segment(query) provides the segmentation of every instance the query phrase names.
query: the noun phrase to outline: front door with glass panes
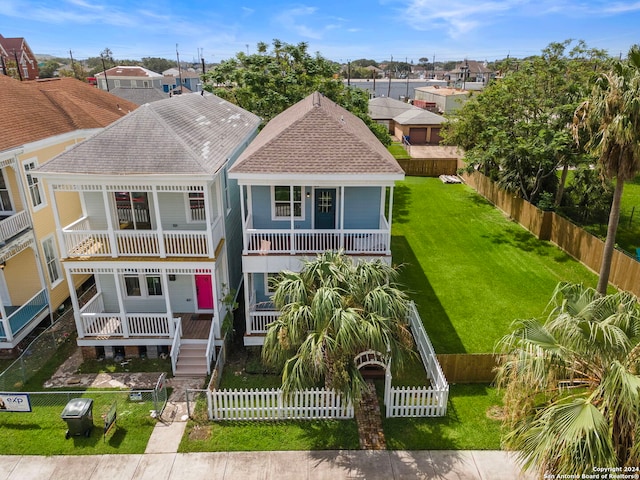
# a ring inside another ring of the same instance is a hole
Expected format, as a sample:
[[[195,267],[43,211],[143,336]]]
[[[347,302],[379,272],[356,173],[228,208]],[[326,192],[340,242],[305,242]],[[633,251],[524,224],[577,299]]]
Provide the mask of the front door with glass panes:
[[[336,189],[315,189],[315,212],[314,229],[335,229],[335,217]]]
[[[122,230],[126,229],[139,230],[151,230],[151,218],[149,208],[149,204],[147,192],[114,192],[118,225],[118,228]]]

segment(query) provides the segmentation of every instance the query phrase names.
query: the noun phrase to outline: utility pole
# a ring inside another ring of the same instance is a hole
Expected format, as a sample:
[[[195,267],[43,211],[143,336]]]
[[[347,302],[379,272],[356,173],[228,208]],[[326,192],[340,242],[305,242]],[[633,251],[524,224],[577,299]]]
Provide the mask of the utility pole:
[[[388,88],[387,97],[390,97],[391,83],[391,66],[393,62],[393,57],[391,54],[391,58],[389,68],[389,77]]]
[[[180,89],[180,93],[183,93],[182,84],[181,68],[180,64],[178,48],[178,44],[176,44],[176,50],[177,62],[179,74]]]
[[[22,73],[20,70],[20,65],[18,59],[17,52],[14,50],[13,52],[16,64],[16,69],[18,73],[20,81],[23,81]]]
[[[351,78],[350,75],[350,67],[351,63],[349,59],[347,61],[348,68],[347,71],[348,76],[347,77],[347,85],[349,88],[351,84],[350,83]]]
[[[103,72],[105,79],[106,89],[108,93],[109,91],[108,79],[107,75],[106,70],[104,57],[102,53],[100,55],[103,67]]]
[[[71,65],[74,77],[75,78],[77,79],[76,73],[73,56],[72,57],[72,52],[73,51],[69,50],[70,55]]]
[[[409,64],[408,63],[407,57],[405,57],[405,64],[406,64],[409,69],[407,72],[406,87],[406,93],[405,98],[407,102],[409,98],[409,81],[410,67],[408,67]]]

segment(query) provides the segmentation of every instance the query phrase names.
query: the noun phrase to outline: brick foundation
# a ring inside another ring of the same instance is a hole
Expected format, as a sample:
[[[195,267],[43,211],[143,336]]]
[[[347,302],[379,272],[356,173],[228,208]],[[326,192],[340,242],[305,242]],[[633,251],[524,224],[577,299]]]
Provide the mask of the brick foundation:
[[[81,349],[83,359],[86,360],[96,359],[97,357],[96,352],[96,348],[92,346],[82,346]]]

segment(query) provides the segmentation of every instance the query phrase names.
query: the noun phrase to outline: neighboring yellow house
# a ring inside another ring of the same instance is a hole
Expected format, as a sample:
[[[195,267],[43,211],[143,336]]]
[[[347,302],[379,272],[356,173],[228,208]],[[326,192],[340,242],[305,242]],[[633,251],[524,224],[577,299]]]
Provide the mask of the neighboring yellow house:
[[[16,354],[19,343],[70,296],[69,288],[60,261],[60,253],[52,209],[47,197],[44,183],[29,173],[75,144],[96,133],[138,106],[94,88],[85,83],[69,78],[22,82],[0,74],[0,102],[4,119],[0,135],[0,356],[12,356]],[[77,192],[69,192],[59,200],[64,206],[60,210],[66,219],[75,218],[82,209]],[[86,278],[77,279],[81,284]]]

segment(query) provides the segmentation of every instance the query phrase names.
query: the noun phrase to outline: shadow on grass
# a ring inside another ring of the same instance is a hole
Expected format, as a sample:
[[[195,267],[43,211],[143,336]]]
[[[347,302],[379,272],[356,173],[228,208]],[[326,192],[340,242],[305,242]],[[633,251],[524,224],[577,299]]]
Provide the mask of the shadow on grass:
[[[411,194],[411,189],[403,184],[396,184],[394,189],[393,208],[393,222],[400,224],[407,223],[409,220],[409,211],[411,200],[410,198]]]
[[[572,259],[567,253],[555,247],[549,242],[545,240],[541,240],[529,232],[518,227],[514,226],[490,235],[483,235],[484,238],[488,238],[493,243],[499,245],[510,245],[522,251],[532,253],[540,257],[552,257],[555,262],[563,263]]]
[[[391,243],[394,263],[403,265],[401,272],[400,282],[408,291],[410,298],[414,300],[422,318],[426,330],[437,353],[466,353],[466,350],[451,321],[432,287],[412,249],[405,236],[392,236]]]

